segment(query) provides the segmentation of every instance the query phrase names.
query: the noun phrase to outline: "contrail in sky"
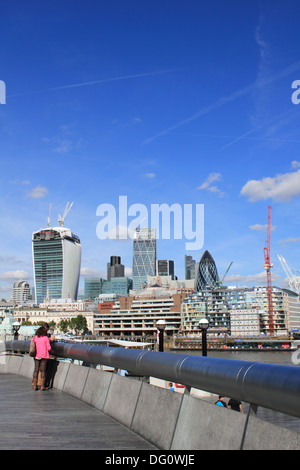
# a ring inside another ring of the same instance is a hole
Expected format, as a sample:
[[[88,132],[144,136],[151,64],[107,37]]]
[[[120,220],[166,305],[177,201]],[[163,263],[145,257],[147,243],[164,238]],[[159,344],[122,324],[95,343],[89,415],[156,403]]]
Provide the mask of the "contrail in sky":
[[[245,138],[246,138],[253,133],[265,126],[272,123],[274,121],[283,117],[296,111],[297,111],[297,108],[295,106],[294,108],[275,117],[263,123],[249,131],[238,137],[224,146],[223,146],[221,150],[225,150],[224,149]],[[264,139],[267,140],[271,140],[269,139]]]
[[[248,94],[257,89],[270,84],[292,73],[300,68],[300,63],[299,61],[284,69],[277,74],[269,78],[260,79],[253,83],[241,89],[234,92],[230,95],[220,98],[212,104],[201,109],[191,116],[171,126],[151,137],[145,140],[142,144],[143,145],[147,144],[168,133],[173,130],[178,128],[214,110],[218,109],[222,107],[226,104],[234,101],[238,98],[242,97]],[[254,131],[252,130],[250,133]],[[245,136],[249,134],[247,133]]]
[[[110,78],[91,81],[83,82],[55,87],[47,88],[49,89],[36,90],[15,94],[6,96],[9,98],[21,96],[38,93],[60,90],[93,85],[110,82],[140,78],[153,76],[158,75],[179,71],[184,69],[177,68],[179,69],[169,69],[158,71],[127,75],[114,77]]]

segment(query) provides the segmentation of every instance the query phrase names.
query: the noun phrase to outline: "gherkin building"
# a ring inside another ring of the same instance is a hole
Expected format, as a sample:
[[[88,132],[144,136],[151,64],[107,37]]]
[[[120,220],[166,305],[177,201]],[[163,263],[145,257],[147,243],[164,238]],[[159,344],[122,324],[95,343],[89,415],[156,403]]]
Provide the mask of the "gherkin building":
[[[209,252],[206,250],[203,254],[199,263],[196,279],[196,290],[199,291],[206,290],[210,290],[214,289],[219,286],[220,282],[217,269],[214,260]]]

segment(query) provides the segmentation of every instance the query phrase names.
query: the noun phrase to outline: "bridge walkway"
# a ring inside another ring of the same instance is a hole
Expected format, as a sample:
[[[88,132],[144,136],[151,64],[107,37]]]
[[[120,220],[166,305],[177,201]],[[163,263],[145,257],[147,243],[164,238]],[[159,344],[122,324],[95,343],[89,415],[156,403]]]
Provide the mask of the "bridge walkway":
[[[46,449],[81,450],[152,450],[157,448],[132,431],[100,411],[56,389],[51,389],[44,392],[32,390],[31,379],[11,374],[0,373],[0,450],[42,450]]]

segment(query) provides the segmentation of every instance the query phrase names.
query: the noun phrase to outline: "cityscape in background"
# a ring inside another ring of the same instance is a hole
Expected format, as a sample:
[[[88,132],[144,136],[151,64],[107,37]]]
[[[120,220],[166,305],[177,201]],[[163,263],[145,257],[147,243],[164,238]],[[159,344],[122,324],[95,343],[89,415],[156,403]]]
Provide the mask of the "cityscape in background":
[[[78,294],[81,262],[81,239],[64,225],[64,215],[59,221],[59,227],[48,226],[32,233],[32,249],[34,276],[34,286],[22,279],[14,283],[11,301],[0,302],[0,335],[8,333],[12,322],[17,320],[22,326],[24,336],[41,322],[48,322],[56,334],[62,333],[62,324],[79,315],[85,316],[86,324],[84,334],[102,337],[146,338],[155,336],[157,320],[164,320],[166,324],[165,334],[173,338],[187,337],[192,339],[199,337],[201,332],[199,321],[205,317],[209,322],[208,334],[212,342],[223,342],[228,339],[273,337],[290,339],[300,333],[300,308],[299,291],[272,286],[272,320],[270,316],[270,303],[267,286],[239,287],[226,285],[226,276],[230,269],[232,261],[221,278],[212,255],[207,249],[198,261],[188,254],[184,254],[185,268],[185,279],[177,279],[174,260],[157,259],[157,244],[156,231],[152,228],[135,228],[132,244],[132,277],[125,276],[125,269],[120,255],[107,253],[107,277],[84,277],[84,294]]]

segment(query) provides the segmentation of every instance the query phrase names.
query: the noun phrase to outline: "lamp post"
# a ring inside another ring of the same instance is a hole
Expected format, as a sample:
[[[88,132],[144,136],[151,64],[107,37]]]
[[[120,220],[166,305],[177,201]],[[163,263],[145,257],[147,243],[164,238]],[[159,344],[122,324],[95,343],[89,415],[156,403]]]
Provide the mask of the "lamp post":
[[[166,325],[166,324],[165,320],[158,320],[156,323],[157,328],[158,332],[159,352],[163,352],[164,350],[164,332]]]
[[[12,325],[13,332],[14,336],[14,340],[18,340],[19,333],[18,332],[21,326],[21,324],[17,321],[15,321]]]
[[[209,325],[209,321],[205,318],[202,318],[199,322],[199,326],[202,332],[202,356],[207,356],[207,330]]]

